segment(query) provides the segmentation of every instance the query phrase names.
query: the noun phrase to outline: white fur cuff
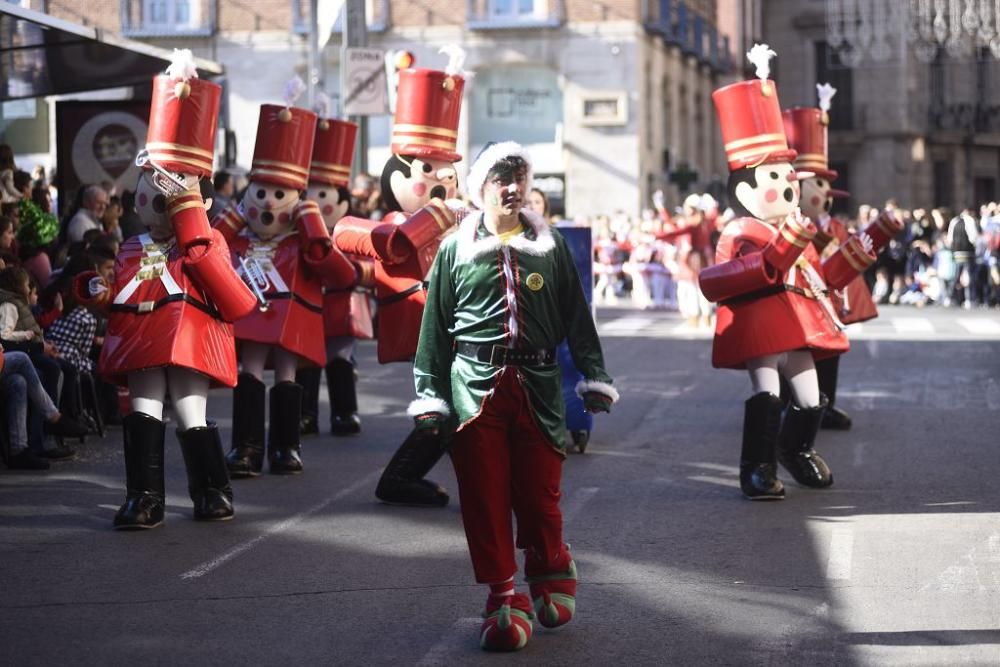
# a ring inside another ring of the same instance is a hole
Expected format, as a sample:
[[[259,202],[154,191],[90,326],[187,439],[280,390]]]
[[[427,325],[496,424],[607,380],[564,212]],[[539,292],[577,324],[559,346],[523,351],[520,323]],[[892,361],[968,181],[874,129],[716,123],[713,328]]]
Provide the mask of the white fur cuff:
[[[435,412],[447,417],[451,415],[451,411],[449,405],[443,400],[436,398],[422,398],[412,401],[409,405],[407,411],[408,416],[415,417],[425,414]]]
[[[590,380],[580,380],[575,387],[576,394],[582,398],[585,392],[592,391],[601,394],[610,398],[613,404],[617,402],[619,398],[619,393],[610,384],[598,381]]]

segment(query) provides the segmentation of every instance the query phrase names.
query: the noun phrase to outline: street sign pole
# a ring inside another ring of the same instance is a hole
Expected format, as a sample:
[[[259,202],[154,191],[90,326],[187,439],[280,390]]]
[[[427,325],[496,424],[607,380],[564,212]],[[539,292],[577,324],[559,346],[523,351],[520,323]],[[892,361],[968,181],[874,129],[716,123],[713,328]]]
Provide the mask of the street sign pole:
[[[346,0],[343,11],[343,36],[341,50],[340,73],[340,91],[341,109],[343,109],[349,92],[350,83],[347,77],[348,47],[364,47],[368,46],[365,6],[365,0]],[[348,119],[357,123],[359,127],[355,149],[352,174],[368,171],[367,157],[368,153],[368,124],[366,116],[353,116]]]
[[[317,87],[322,81],[322,69],[321,56],[318,44],[318,8],[319,0],[310,0],[309,7],[309,46],[306,83],[307,83],[307,96],[309,108],[314,108],[317,92]]]

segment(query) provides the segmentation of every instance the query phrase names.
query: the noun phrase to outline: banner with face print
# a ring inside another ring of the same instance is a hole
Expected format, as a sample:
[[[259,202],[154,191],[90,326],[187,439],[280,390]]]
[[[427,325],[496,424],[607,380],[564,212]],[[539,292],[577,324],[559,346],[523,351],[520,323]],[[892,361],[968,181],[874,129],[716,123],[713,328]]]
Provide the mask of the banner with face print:
[[[134,190],[140,170],[135,165],[136,154],[145,144],[149,111],[149,101],[118,100],[113,101],[61,101],[56,104],[57,184],[60,192],[72,196],[83,184],[98,184],[107,181],[116,184],[118,194],[125,190]]]

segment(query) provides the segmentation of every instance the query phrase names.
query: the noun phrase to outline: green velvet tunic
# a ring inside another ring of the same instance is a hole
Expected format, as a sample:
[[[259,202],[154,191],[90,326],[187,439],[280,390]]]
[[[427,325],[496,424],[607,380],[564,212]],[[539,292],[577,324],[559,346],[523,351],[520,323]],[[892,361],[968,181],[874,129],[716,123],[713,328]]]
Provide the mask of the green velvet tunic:
[[[504,244],[486,228],[478,211],[464,220],[458,231],[443,241],[430,274],[414,369],[417,398],[410,407],[411,416],[436,410],[457,420],[459,430],[475,418],[502,372],[517,373],[525,387],[538,424],[556,449],[565,450],[565,417],[559,365],[498,367],[455,353],[455,341],[497,345],[530,350],[553,349],[566,338],[576,366],[584,376],[584,388],[617,398],[605,368],[599,337],[572,258],[561,235],[536,214],[521,212],[524,231]]]

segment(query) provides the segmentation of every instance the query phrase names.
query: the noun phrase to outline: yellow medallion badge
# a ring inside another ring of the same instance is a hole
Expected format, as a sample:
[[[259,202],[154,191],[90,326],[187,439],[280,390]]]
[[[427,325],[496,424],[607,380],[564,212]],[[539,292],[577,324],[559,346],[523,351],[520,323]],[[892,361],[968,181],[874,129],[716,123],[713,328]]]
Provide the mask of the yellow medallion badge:
[[[538,273],[532,273],[527,276],[525,283],[526,282],[527,287],[533,291],[538,291],[542,288],[544,284],[544,280],[542,276]]]

